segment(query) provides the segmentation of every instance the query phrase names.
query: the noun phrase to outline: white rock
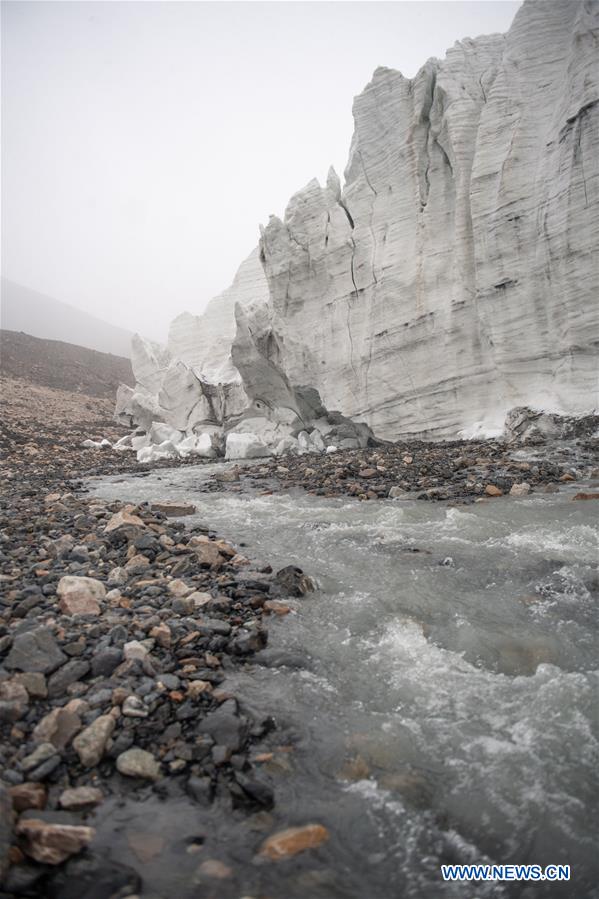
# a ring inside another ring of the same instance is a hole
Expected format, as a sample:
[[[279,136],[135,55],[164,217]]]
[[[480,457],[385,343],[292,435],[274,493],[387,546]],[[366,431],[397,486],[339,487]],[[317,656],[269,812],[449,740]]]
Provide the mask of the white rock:
[[[133,640],[124,644],[123,650],[125,659],[129,661],[138,660],[143,661],[148,656],[149,652],[147,648],[140,641]]]
[[[185,458],[191,455],[196,455],[203,458],[215,458],[217,454],[215,447],[214,449],[212,438],[210,434],[204,433],[198,436],[192,435],[187,437],[177,444],[176,448],[177,452],[181,458]]]
[[[330,454],[334,453],[338,451],[337,447],[333,445],[330,445],[326,447],[326,454]]]
[[[136,436],[131,436],[131,446],[133,450],[137,451],[141,449],[149,446],[150,442],[149,436],[146,434],[142,435]]]
[[[271,455],[271,451],[261,438],[254,434],[230,432],[227,436],[226,443],[226,451],[225,456],[226,460],[237,459],[245,459],[263,457]]]
[[[522,482],[520,483],[513,484],[509,492],[509,495],[519,497],[529,495],[531,487],[527,482]]]
[[[312,445],[314,449],[320,452],[325,452],[325,444],[322,436],[319,431],[315,429],[311,432],[310,436],[310,440]]]
[[[82,442],[82,447],[87,448],[109,448],[113,445],[105,438],[100,441],[96,441],[88,439]]]
[[[298,445],[301,453],[309,452],[313,450],[313,447],[310,440],[310,437],[306,431],[301,431],[297,436]]]
[[[130,451],[133,449],[132,442],[132,435],[125,435],[124,437],[120,438],[117,442],[113,444],[113,449],[117,451],[122,452]]]
[[[296,438],[289,436],[281,439],[278,444],[276,444],[274,451],[275,456],[278,456],[291,453],[292,454],[299,454],[299,444]]]
[[[169,440],[174,446],[182,440],[183,436],[182,432],[168,424],[161,422],[153,422],[149,431],[148,437],[150,444],[159,445]]]
[[[177,448],[169,439],[155,446],[149,446],[141,448],[137,453],[137,460],[140,462],[152,462],[164,459],[172,459],[178,457]]]

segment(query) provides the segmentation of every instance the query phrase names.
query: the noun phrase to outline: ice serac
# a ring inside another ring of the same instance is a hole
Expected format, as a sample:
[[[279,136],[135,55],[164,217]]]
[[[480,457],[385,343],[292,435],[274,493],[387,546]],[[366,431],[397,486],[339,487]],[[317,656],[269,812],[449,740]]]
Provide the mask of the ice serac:
[[[186,312],[174,319],[170,328],[167,346],[163,347],[136,336],[132,344],[132,364],[136,380],[135,389],[121,387],[118,392],[116,414],[119,420],[142,428],[148,435],[147,443],[136,447],[149,462],[148,444],[159,446],[162,457],[175,454],[173,448],[181,440],[220,427],[226,421],[235,420],[251,403],[245,392],[240,375],[231,360],[231,345],[236,328],[234,310],[237,303],[242,307],[251,300],[266,302],[268,290],[261,262],[256,248],[240,267],[231,287],[209,303],[202,315],[193,315]],[[171,429],[169,437],[159,443],[153,440],[156,430],[152,425],[163,421]],[[184,444],[184,452],[196,451],[198,445],[193,439]]]
[[[392,69],[380,68],[354,103],[355,128],[343,189],[332,170],[324,187],[314,180],[292,198],[282,220],[273,216],[261,233],[260,252],[271,296],[238,308],[232,355],[248,396],[272,407],[287,407],[300,413],[313,403],[368,423],[379,436],[393,439],[410,432],[436,437],[500,432],[508,410],[519,405],[577,416],[598,406],[599,268],[596,255],[599,235],[599,3],[526,0],[508,33],[458,41],[442,61],[430,60],[411,81]]]

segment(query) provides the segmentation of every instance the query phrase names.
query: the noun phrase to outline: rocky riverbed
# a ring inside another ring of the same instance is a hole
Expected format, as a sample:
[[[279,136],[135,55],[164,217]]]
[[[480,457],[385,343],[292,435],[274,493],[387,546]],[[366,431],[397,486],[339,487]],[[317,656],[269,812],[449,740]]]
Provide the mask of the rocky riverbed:
[[[360,450],[340,451],[326,455],[314,454],[265,460],[246,468],[238,466],[215,474],[202,488],[209,491],[227,490],[241,492],[259,489],[280,491],[299,488],[317,496],[332,497],[346,495],[360,500],[399,499],[469,502],[507,495],[519,497],[535,492],[557,492],[561,484],[599,476],[598,439],[589,437],[574,442],[535,440],[516,445],[495,440],[430,443],[415,440]]]
[[[219,842],[206,839],[211,827],[237,835],[246,855],[267,862],[308,852],[327,843],[330,831],[307,815],[297,827],[284,827],[284,816],[271,817],[275,799],[271,771],[290,771],[286,760],[294,751],[294,728],[279,728],[267,708],[248,705],[231,687],[238,673],[267,644],[269,624],[298,609],[313,585],[301,569],[254,559],[213,531],[209,520],[186,526],[186,515],[197,510],[183,499],[136,502],[94,497],[82,488],[86,475],[142,475],[150,469],[125,453],[81,446],[82,424],[76,435],[56,424],[49,439],[33,432],[10,443],[2,468],[4,486],[0,514],[0,694],[2,827],[0,831],[5,896],[94,897],[153,895],[141,883],[140,868],[161,854],[166,838],[150,828],[127,829],[125,858],[109,858],[95,820],[113,816],[121,803],[139,803],[160,816],[160,802],[184,802],[185,815],[194,807],[202,823],[196,842],[185,846],[187,882],[201,886],[205,896],[240,896],[231,863],[219,856]],[[325,455],[292,456],[209,468],[214,474],[201,480],[197,491],[264,495],[302,490],[326,498],[443,500],[452,504],[568,489],[572,481],[585,480],[590,485],[573,498],[587,499],[596,496],[596,440],[587,437],[566,444],[534,441],[520,448],[494,441],[429,444],[416,441]],[[194,463],[170,461],[151,467],[170,469]]]
[[[273,807],[273,790],[259,768],[271,758],[273,721],[268,715],[255,715],[222,685],[229,672],[266,645],[268,617],[288,614],[288,597],[300,597],[313,588],[309,579],[293,566],[274,573],[267,562],[252,560],[201,524],[186,530],[183,517],[196,509],[188,504],[125,505],[79,494],[76,483],[61,476],[66,462],[39,448],[32,466],[11,470],[0,510],[0,709],[3,824],[0,839],[5,895],[64,896],[67,881],[73,896],[87,895],[89,884],[101,874],[102,884],[93,895],[106,896],[135,894],[141,883],[135,868],[105,862],[93,850],[95,828],[86,823],[90,812],[111,798],[124,795],[186,796],[206,808],[214,801],[242,814]],[[69,473],[128,468],[122,456],[71,450],[66,463]],[[318,842],[325,838],[318,831],[272,837],[283,843],[265,842],[263,853],[293,853],[303,840]],[[201,860],[199,878],[210,884],[228,876],[228,868],[215,857]],[[130,844],[138,862],[149,850],[140,836]]]

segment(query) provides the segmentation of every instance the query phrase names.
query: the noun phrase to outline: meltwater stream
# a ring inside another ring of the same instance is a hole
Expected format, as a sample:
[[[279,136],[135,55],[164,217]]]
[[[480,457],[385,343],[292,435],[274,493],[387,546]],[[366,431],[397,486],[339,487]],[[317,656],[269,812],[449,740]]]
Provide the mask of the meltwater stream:
[[[596,897],[599,872],[597,828],[599,800],[598,541],[595,502],[572,502],[572,492],[457,506],[400,500],[369,503],[296,494],[250,495],[198,491],[213,465],[92,481],[88,486],[95,495],[132,501],[185,498],[196,503],[199,513],[185,522],[204,523],[233,542],[245,544],[243,553],[278,565],[297,564],[318,580],[319,592],[291,602],[298,613],[270,622],[268,653],[292,664],[275,667],[253,664],[226,681],[241,699],[276,718],[282,741],[295,747],[270,769],[277,796],[273,822],[222,822],[212,849],[235,870],[234,882],[220,881],[215,896],[281,899],[395,899],[401,897]],[[196,823],[194,808],[149,800],[146,808],[127,807],[120,812],[123,825],[158,814],[161,834],[172,837],[173,853],[146,867],[148,896],[206,897],[174,849]],[[441,882],[440,864],[452,863],[570,864],[573,878],[569,884],[452,884]],[[275,865],[256,865],[253,854],[267,831],[311,821],[325,824],[333,836],[324,848]],[[107,821],[99,823],[108,845],[112,838]]]

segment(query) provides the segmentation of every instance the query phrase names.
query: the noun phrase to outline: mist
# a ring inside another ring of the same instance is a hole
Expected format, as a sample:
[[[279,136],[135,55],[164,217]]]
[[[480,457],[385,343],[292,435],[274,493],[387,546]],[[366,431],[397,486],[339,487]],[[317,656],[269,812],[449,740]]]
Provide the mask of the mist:
[[[21,3],[2,5],[2,272],[5,277],[123,327],[164,341],[170,319],[185,309],[200,313],[207,301],[229,285],[239,264],[257,242],[259,226],[272,214],[282,215],[289,197],[315,175],[322,181],[330,164],[343,173],[353,128],[350,104],[379,64],[395,68],[412,77],[430,56],[441,56],[458,38],[508,30],[519,2],[344,3]]]

